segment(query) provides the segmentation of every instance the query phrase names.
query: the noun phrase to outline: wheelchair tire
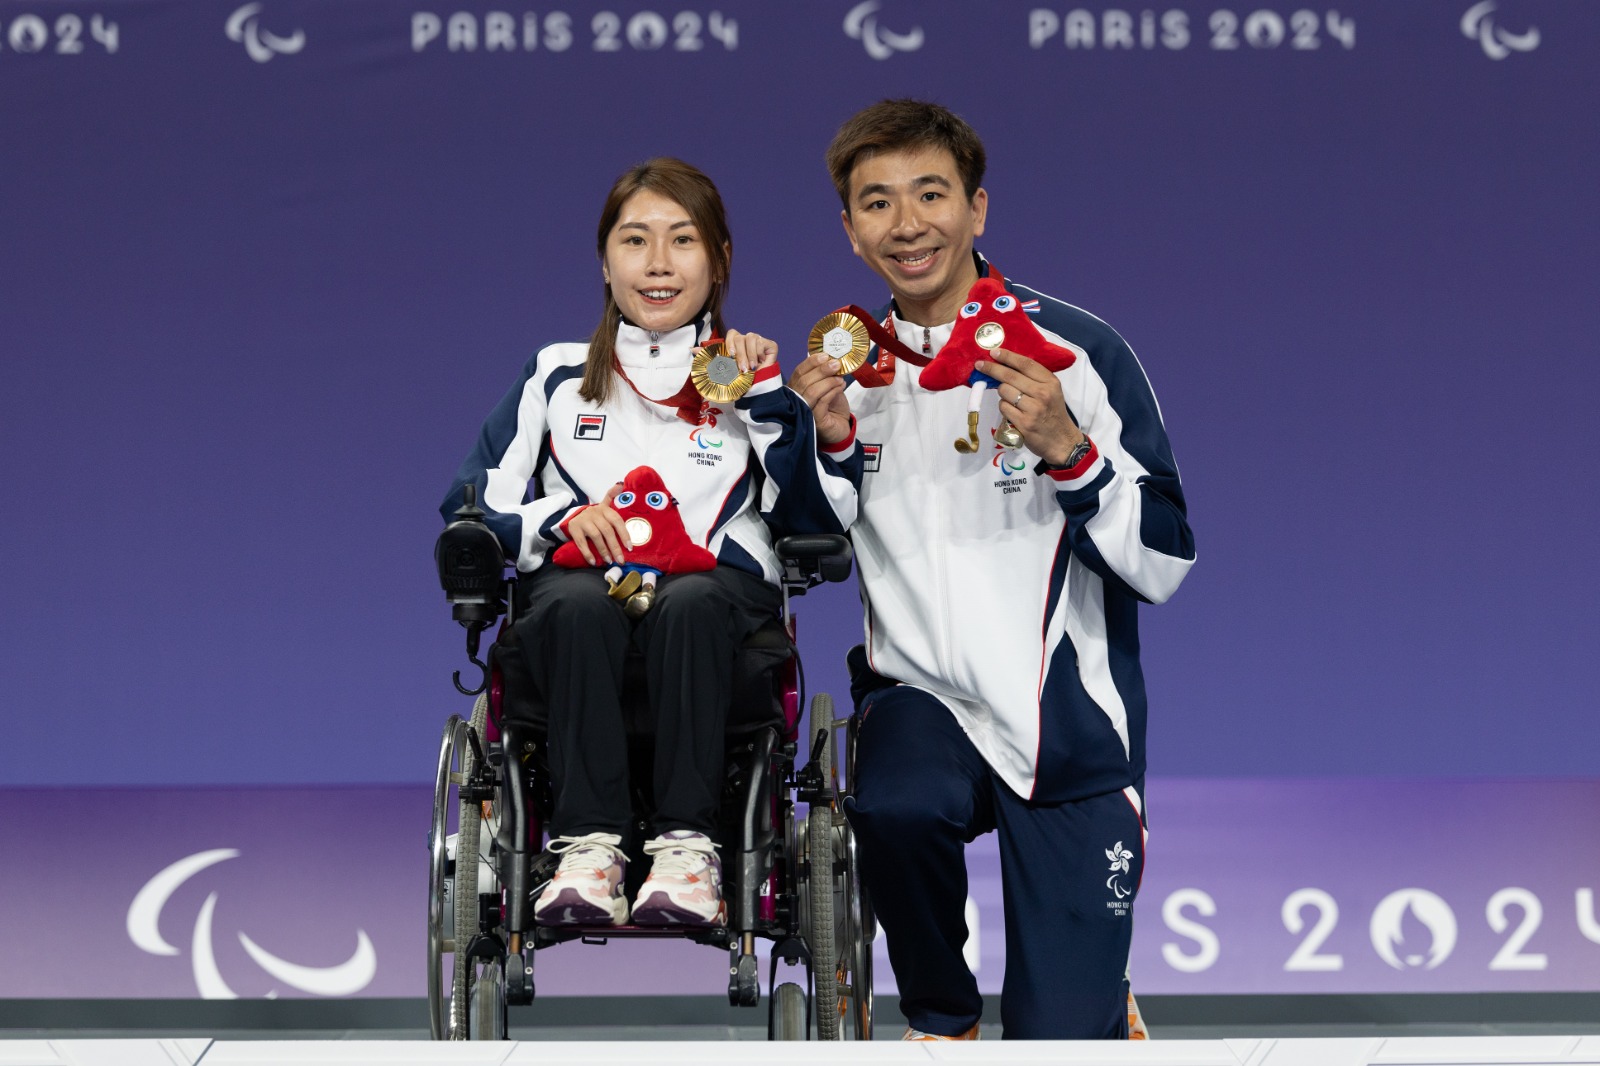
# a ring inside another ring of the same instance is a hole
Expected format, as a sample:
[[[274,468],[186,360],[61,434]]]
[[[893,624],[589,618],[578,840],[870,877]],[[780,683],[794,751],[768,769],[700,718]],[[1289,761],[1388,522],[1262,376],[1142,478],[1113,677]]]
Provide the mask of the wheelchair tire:
[[[839,1004],[839,955],[836,940],[836,905],[834,887],[834,807],[831,800],[825,803],[813,803],[808,813],[806,828],[806,853],[809,887],[807,941],[811,954],[818,1040],[842,1040]],[[826,723],[827,735],[816,756],[825,786],[831,789],[833,781],[833,707],[830,695],[821,692],[812,699],[810,721],[814,730],[818,723]]]
[[[769,1034],[769,1039],[779,1041],[798,1041],[807,1039],[806,1001],[804,989],[798,984],[787,982],[777,986],[773,993],[772,1016],[772,1030]]]
[[[466,952],[472,938],[479,932],[481,915],[478,880],[481,840],[482,811],[479,803],[458,800],[458,830],[455,869],[454,911],[455,951],[449,1015],[449,1039],[485,1039],[478,1035],[474,1006],[474,986],[477,982],[477,968]],[[477,696],[469,727],[483,746],[487,716],[487,693]],[[461,742],[459,783],[467,781],[476,767],[471,745],[463,737]],[[500,992],[503,1001],[504,990],[502,981]]]
[[[497,958],[483,964],[480,971],[475,964],[470,967],[474,975],[470,983],[470,1027],[467,1032],[467,1040],[505,1040],[508,1036],[508,1006],[504,973],[506,960]]]
[[[856,843],[848,823],[835,828],[844,862],[841,885],[843,904],[843,934],[840,948],[841,966],[845,979],[854,1038],[858,1040],[871,1040],[873,1016],[873,947],[877,928],[862,881]]]
[[[873,954],[877,928],[869,897],[861,875],[861,865],[853,829],[845,818],[839,817],[835,828],[836,846],[842,861],[839,882],[842,935],[840,949],[842,966],[845,976],[851,1027],[856,1040],[871,1040],[873,1036],[874,997],[873,992]],[[855,761],[857,720],[853,716],[837,720],[834,724],[847,730],[845,744],[839,749],[846,788],[853,789],[855,784]]]
[[[466,737],[468,726],[458,715],[452,715],[446,724],[440,745],[429,840],[430,851],[428,922],[428,989],[431,1036],[435,1039],[449,1039],[453,1029],[451,1006],[452,980],[459,961],[459,950],[464,949],[470,936],[459,937],[454,875],[450,872],[447,840],[451,809],[460,806],[454,786],[460,786],[463,753],[470,749]],[[451,979],[446,978],[444,968],[451,965]]]

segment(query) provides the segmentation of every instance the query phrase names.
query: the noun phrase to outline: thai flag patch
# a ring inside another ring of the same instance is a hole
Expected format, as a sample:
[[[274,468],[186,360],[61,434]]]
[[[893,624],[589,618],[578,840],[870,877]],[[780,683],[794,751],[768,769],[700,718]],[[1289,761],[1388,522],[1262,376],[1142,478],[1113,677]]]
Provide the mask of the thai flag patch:
[[[1021,308],[1025,313],[1032,314],[1037,314],[1040,310],[1040,302],[1036,299],[1021,302]]]
[[[868,472],[879,471],[880,465],[882,445],[862,442],[861,447],[863,455],[863,471]]]
[[[602,414],[594,415],[579,414],[577,418],[574,433],[575,440],[599,440],[603,439],[607,415]]]

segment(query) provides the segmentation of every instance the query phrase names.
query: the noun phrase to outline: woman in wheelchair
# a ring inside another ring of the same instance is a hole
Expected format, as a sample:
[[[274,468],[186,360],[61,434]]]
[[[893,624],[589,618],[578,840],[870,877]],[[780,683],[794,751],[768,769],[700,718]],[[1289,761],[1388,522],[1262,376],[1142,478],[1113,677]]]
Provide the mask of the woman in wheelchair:
[[[520,612],[514,628],[541,705],[553,791],[550,851],[561,854],[560,867],[533,907],[539,925],[627,924],[631,910],[623,889],[633,811],[629,790],[628,740],[620,694],[630,645],[642,656],[655,734],[652,835],[636,855],[653,863],[631,909],[634,924],[716,926],[726,921],[715,833],[735,654],[745,639],[781,610],[781,568],[772,548],[774,533],[843,532],[853,519],[859,460],[850,440],[832,454],[818,448],[810,410],[780,379],[775,343],[759,335],[723,329],[723,303],[729,280],[731,238],[719,193],[704,173],[676,159],[656,158],[625,171],[607,194],[596,235],[604,293],[600,322],[588,342],[551,344],[536,353],[484,424],[441,509],[448,519],[473,484],[488,523],[517,567]]]

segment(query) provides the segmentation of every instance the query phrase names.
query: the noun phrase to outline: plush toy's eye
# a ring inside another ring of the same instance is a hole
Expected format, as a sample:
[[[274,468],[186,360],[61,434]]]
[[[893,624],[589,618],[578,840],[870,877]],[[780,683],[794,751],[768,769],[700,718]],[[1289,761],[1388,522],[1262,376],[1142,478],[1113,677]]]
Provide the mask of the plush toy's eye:
[[[961,317],[966,318],[971,318],[982,310],[980,302],[975,301],[971,301],[964,305],[960,310]]]
[[[1016,300],[1011,294],[1004,294],[994,299],[993,306],[996,311],[1003,313],[1008,312],[1016,307]]]
[[[654,509],[661,510],[667,506],[668,500],[667,496],[663,493],[658,491],[652,491],[644,498],[647,505]]]
[[[618,494],[614,499],[614,506],[618,509],[630,506],[635,502],[636,497],[634,492],[630,491],[625,491]]]

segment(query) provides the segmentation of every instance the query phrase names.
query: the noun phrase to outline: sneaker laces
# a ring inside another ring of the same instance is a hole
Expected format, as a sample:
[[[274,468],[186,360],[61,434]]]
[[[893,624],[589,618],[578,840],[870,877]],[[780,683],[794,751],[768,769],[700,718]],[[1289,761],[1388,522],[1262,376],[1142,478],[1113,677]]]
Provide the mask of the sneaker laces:
[[[718,846],[704,835],[697,834],[682,838],[661,836],[644,844],[643,853],[654,860],[649,875],[687,876],[713,864]]]
[[[562,856],[557,873],[579,870],[604,870],[614,865],[627,862],[627,856],[620,848],[621,837],[617,834],[597,832],[579,836],[563,836],[552,839],[547,849],[550,853]]]

